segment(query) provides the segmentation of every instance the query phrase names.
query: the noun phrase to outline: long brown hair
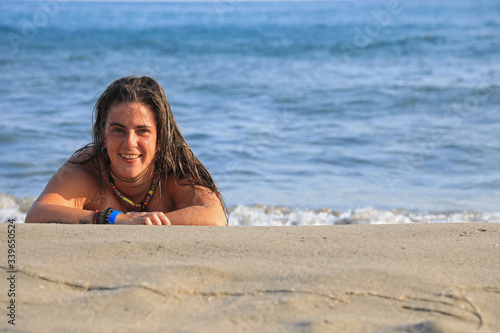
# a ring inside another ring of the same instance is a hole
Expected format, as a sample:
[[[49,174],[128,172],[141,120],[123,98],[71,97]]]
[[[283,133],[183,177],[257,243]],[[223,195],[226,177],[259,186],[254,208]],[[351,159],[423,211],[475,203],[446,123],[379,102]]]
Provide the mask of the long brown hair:
[[[93,117],[93,143],[78,150],[76,154],[90,147],[94,147],[87,160],[76,163],[84,163],[93,160],[97,168],[101,170],[100,161],[104,161],[104,168],[110,173],[110,162],[104,144],[104,132],[109,111],[112,106],[121,103],[142,103],[149,107],[154,116],[157,133],[156,151],[154,167],[159,174],[161,183],[165,185],[168,175],[174,176],[176,182],[182,185],[199,185],[211,190],[218,197],[225,212],[226,210],[223,197],[207,169],[193,153],[180,131],[177,125],[169,103],[162,87],[152,78],[146,76],[140,77],[128,76],[119,79],[110,84],[98,100],[94,108]]]

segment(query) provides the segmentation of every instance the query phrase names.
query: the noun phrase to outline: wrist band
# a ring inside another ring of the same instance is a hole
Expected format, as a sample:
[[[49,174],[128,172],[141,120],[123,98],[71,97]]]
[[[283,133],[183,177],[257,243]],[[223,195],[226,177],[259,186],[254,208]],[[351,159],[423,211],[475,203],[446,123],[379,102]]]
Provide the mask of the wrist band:
[[[108,224],[114,224],[115,220],[117,215],[121,214],[122,212],[117,210],[113,210],[109,216],[107,220],[108,220]]]

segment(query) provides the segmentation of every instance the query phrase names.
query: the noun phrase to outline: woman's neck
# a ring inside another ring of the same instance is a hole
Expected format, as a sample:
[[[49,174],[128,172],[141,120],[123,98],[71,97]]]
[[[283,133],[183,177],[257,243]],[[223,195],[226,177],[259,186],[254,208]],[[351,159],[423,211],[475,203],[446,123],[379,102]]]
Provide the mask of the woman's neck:
[[[114,174],[112,170],[111,170],[110,174],[115,185],[118,189],[121,194],[131,200],[135,203],[139,203],[144,200],[148,192],[151,187],[154,176],[154,171],[147,170],[144,174],[132,180],[122,178]]]

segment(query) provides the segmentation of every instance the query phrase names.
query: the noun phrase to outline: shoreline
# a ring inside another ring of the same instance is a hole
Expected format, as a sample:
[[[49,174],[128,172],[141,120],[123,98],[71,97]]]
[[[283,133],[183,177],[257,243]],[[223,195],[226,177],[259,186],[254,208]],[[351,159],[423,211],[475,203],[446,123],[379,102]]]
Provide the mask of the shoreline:
[[[500,330],[500,320],[497,310],[500,306],[500,224],[490,223],[416,224],[272,227],[105,226],[44,224],[20,224],[16,226],[17,310],[16,329],[41,332],[61,331],[130,332],[139,330],[153,332],[210,331],[282,331],[313,332],[334,331],[397,332],[420,329],[426,332],[494,332]],[[2,304],[8,304],[6,259],[1,264],[4,276],[0,285]],[[7,225],[2,230],[2,253],[7,254]],[[1,327],[10,326],[5,315]]]

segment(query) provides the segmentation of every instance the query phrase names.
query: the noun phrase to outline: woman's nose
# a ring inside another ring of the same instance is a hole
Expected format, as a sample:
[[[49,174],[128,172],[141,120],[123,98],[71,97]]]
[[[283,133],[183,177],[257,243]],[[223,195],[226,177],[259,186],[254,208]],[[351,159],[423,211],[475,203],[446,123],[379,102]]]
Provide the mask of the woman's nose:
[[[131,148],[135,148],[137,144],[137,138],[134,132],[130,131],[132,132],[127,133],[123,143],[123,147],[126,148],[130,149]]]

